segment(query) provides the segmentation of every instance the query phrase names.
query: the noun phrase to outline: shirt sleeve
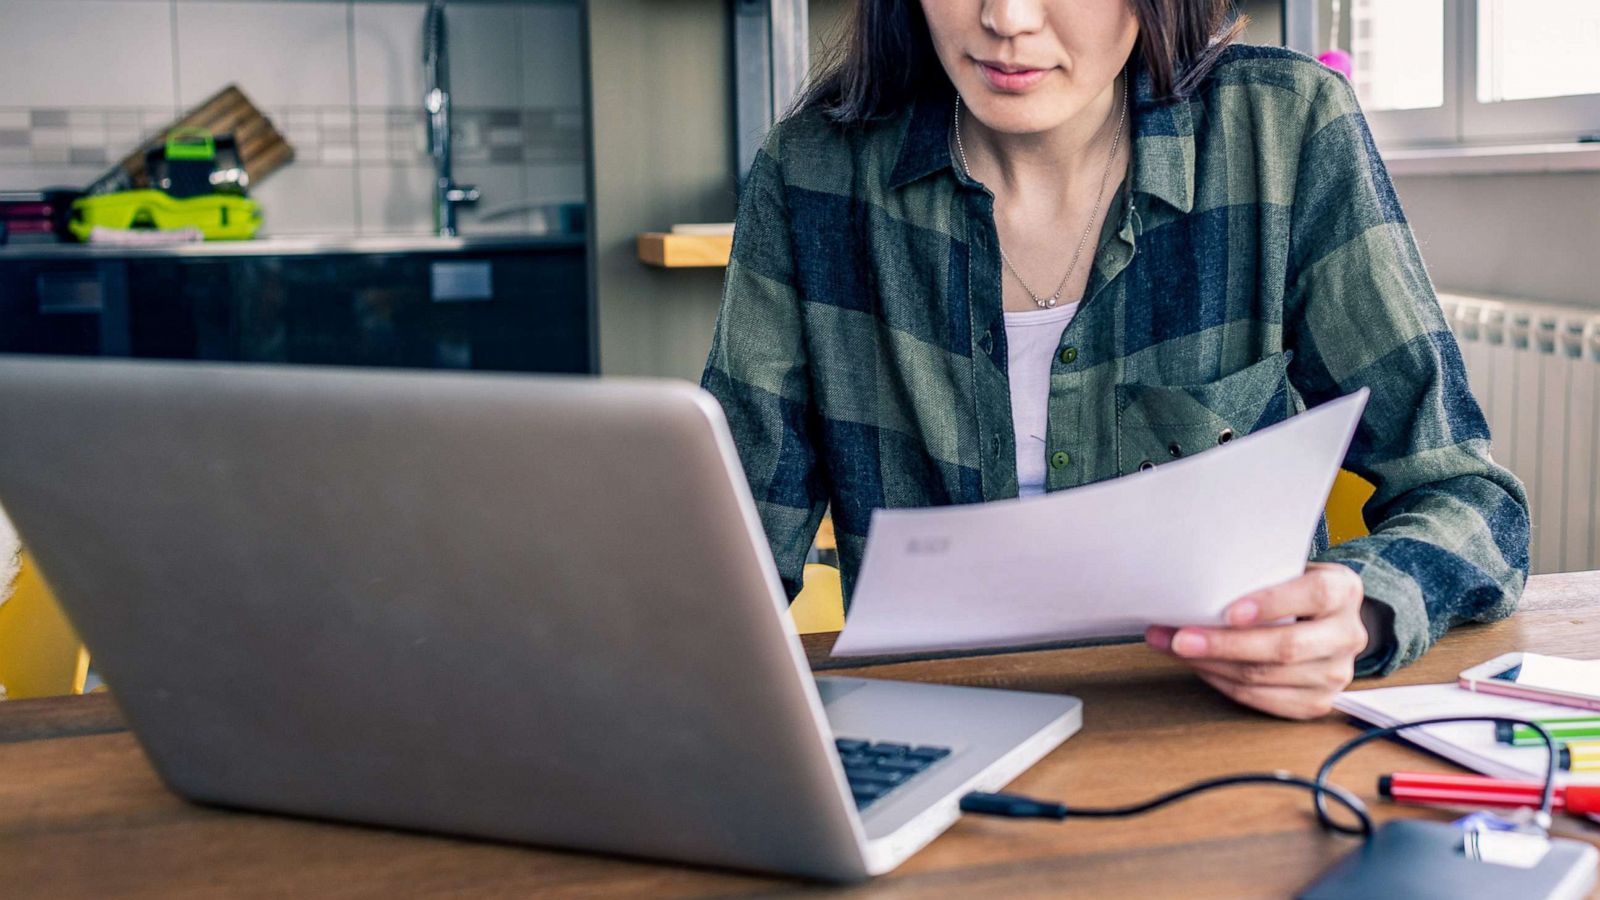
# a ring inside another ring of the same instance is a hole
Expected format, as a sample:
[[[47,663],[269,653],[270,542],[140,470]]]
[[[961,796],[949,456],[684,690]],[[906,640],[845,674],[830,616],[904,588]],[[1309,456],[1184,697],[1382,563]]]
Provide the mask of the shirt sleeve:
[[[1451,626],[1466,621],[1490,622],[1510,615],[1520,597],[1528,571],[1529,516],[1524,485],[1491,457],[1487,422],[1469,389],[1463,362],[1354,92],[1347,80],[1329,71],[1314,100],[1300,155],[1291,210],[1284,341],[1295,350],[1289,377],[1311,406],[1367,386],[1372,391],[1344,465],[1376,486],[1362,513],[1372,534],[1330,548],[1316,559],[1347,565],[1361,575],[1368,603],[1383,607],[1369,621],[1386,623],[1390,631],[1373,642],[1376,651],[1358,661],[1357,675],[1384,674],[1416,659]]]
[[[757,155],[743,188],[735,223],[733,246],[711,349],[701,384],[717,398],[725,412],[785,590],[792,601],[801,588],[805,558],[826,508],[827,491],[812,440],[815,429],[808,360],[802,327],[801,302],[795,279],[790,229],[778,159],[780,125]]]

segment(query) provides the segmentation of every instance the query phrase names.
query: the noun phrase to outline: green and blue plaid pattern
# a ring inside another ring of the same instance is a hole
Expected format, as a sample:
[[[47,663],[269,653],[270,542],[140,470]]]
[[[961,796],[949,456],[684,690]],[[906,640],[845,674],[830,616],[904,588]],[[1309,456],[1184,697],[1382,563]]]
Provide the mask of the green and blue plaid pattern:
[[[1523,485],[1490,457],[1488,430],[1404,215],[1348,81],[1308,57],[1282,48],[1234,45],[1189,99],[1157,102],[1148,72],[1135,64],[1131,172],[1106,219],[1083,301],[1052,364],[1046,447],[1050,492],[1101,481],[1214,446],[1364,386],[1372,392],[1345,465],[1377,486],[1363,513],[1373,534],[1330,548],[1320,528],[1310,556],[1349,565],[1362,575],[1368,597],[1394,613],[1388,650],[1363,662],[1363,675],[1413,661],[1452,624],[1501,618],[1512,612],[1526,579],[1529,518]],[[818,522],[831,505],[847,599],[860,563],[872,510],[989,501],[1018,493],[992,194],[951,165],[951,94],[946,83],[891,121],[844,130],[805,110],[776,125],[747,177],[714,342],[703,380],[727,413],[784,584],[793,597]],[[1070,543],[1071,532],[1039,538]]]

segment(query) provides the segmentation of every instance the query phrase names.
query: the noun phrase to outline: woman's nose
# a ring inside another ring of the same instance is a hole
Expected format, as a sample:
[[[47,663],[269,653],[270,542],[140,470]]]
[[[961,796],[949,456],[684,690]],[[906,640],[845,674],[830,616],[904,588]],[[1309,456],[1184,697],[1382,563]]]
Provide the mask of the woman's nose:
[[[998,36],[1007,38],[1040,30],[1043,26],[1045,18],[1043,0],[984,0],[981,13],[981,21],[985,29]]]

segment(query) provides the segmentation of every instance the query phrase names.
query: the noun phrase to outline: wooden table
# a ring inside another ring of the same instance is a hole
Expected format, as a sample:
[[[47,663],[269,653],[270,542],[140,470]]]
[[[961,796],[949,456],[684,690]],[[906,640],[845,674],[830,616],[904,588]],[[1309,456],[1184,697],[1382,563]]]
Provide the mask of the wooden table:
[[[0,896],[69,896],[526,896],[532,894],[647,896],[810,893],[835,889],[795,881],[215,810],[185,803],[162,787],[106,695],[0,703]],[[1242,897],[1290,895],[1352,847],[1352,839],[1320,833],[1302,792],[1269,787],[1218,792],[1133,820],[1055,823],[967,818],[890,876],[840,892],[881,897],[1014,895]],[[1016,791],[1090,805],[1126,802],[1204,776],[1239,770],[1284,769],[1310,775],[1326,751],[1356,732],[1338,715],[1307,724],[1279,721],[1238,708],[1141,644],[880,665],[867,670],[874,676],[1078,694],[1087,703],[1084,730],[1015,782]],[[1423,660],[1384,683],[1447,682],[1468,665],[1514,649],[1592,657],[1600,646],[1600,572],[1535,577],[1516,616],[1500,624],[1458,628]],[[1388,805],[1373,799],[1375,776],[1396,769],[1449,769],[1449,765],[1395,743],[1368,746],[1336,771],[1335,780],[1370,800],[1377,815],[1450,815]],[[1558,816],[1562,832],[1600,844],[1600,826]],[[826,668],[825,640],[807,640],[814,663]]]

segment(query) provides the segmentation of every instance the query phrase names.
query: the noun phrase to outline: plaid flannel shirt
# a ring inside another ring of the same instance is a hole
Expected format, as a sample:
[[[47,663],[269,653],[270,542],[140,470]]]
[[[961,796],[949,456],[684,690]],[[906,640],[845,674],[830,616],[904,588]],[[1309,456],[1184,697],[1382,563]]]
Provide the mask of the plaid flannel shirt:
[[[1344,465],[1377,487],[1362,511],[1372,534],[1328,549],[1325,522],[1311,546],[1312,559],[1342,562],[1361,574],[1368,599],[1393,613],[1383,652],[1361,661],[1361,674],[1386,672],[1413,660],[1454,623],[1500,619],[1515,609],[1528,568],[1529,517],[1522,483],[1491,459],[1487,423],[1469,390],[1463,363],[1353,90],[1345,79],[1301,53],[1273,47],[1234,45],[1186,100],[1157,102],[1147,70],[1133,63],[1132,167],[1105,220],[1083,301],[1052,362],[1046,441],[1048,491],[1069,490],[1216,445],[1225,429],[1239,436],[1366,385],[1372,392]],[[943,83],[891,120],[846,130],[805,109],[774,127],[743,188],[718,324],[703,381],[727,414],[780,573],[791,598],[800,588],[804,560],[824,510],[831,507],[848,602],[873,509],[981,502],[1017,496],[1017,483],[993,195],[951,165],[952,94]]]

